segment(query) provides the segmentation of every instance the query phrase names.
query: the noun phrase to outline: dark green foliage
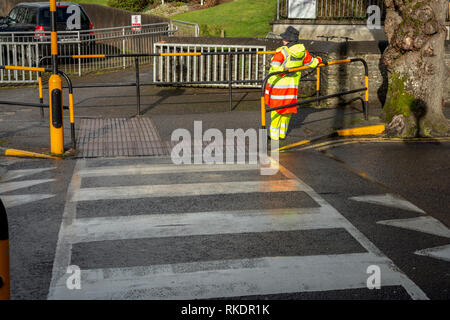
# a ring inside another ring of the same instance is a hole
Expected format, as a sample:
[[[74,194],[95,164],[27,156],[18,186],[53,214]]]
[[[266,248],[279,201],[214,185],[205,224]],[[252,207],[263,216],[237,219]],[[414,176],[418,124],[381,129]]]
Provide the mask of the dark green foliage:
[[[137,12],[141,11],[147,7],[151,4],[157,0],[108,0],[108,5],[112,7],[118,8],[131,11]]]

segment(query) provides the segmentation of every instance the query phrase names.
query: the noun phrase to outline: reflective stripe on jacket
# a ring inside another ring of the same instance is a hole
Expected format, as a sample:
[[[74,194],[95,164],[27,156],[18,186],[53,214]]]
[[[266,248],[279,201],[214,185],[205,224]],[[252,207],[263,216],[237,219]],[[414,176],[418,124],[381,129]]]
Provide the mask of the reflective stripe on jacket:
[[[297,72],[289,75],[282,74],[270,77],[267,84],[265,94],[265,101],[268,106],[272,108],[298,102],[299,83],[301,76],[301,72]],[[281,71],[292,68],[300,67],[304,65],[314,69],[319,64],[319,60],[312,57],[302,44],[296,44],[284,46],[277,49],[275,54],[271,61],[269,73]],[[296,113],[298,108],[294,107],[276,110],[279,114],[287,113]]]

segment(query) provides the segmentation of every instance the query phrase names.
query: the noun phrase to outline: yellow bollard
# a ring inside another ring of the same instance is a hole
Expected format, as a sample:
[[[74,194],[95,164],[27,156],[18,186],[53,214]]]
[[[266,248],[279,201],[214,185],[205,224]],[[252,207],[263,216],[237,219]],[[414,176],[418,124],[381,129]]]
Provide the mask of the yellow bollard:
[[[62,80],[58,73],[58,58],[57,35],[56,24],[57,26],[56,8],[56,0],[50,0],[51,26],[51,45],[52,67],[52,76],[50,77],[48,87],[49,87],[50,125],[50,131],[51,153],[58,155],[62,155],[64,152],[64,141],[63,116]]]
[[[51,153],[53,154],[62,155],[64,152],[64,140],[63,117],[63,111],[62,88],[62,82],[60,76],[54,74],[49,78],[49,83],[50,119],[50,131]]]
[[[6,210],[0,198],[0,300],[10,300],[10,274],[9,245],[8,226]]]

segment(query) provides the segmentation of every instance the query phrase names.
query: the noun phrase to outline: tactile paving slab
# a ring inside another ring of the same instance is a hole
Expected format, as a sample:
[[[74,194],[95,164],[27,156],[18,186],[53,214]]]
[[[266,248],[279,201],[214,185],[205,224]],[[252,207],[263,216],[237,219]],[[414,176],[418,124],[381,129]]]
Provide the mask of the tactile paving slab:
[[[80,158],[103,157],[130,156],[153,156],[166,155],[170,154],[170,145],[162,141],[155,126],[150,118],[83,118],[78,122],[77,135],[77,148],[80,152],[76,156]]]

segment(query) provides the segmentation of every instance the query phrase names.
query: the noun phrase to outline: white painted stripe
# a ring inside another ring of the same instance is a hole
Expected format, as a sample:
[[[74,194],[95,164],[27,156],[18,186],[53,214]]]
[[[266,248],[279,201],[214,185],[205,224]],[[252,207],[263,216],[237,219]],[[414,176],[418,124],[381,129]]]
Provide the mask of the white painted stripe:
[[[317,256],[271,257],[253,259],[213,261],[129,268],[82,270],[82,290],[68,290],[66,286],[66,275],[60,281],[49,299],[200,299],[257,295],[279,294],[301,292],[310,292],[366,288],[367,274],[367,266],[376,265],[380,267],[382,277],[381,286],[388,286],[402,285],[403,275],[399,274],[392,266],[389,260],[369,253],[356,254],[330,255]]]
[[[296,99],[299,98],[295,95],[270,95],[270,99],[279,100],[292,99]]]
[[[264,232],[304,230],[330,228],[340,228],[339,218],[329,216],[324,208],[286,208],[288,209],[254,210],[209,212],[174,214],[157,214],[77,219],[68,232],[74,235],[71,241],[74,243],[113,240],[186,236]]]
[[[376,223],[381,224],[421,232],[434,235],[443,237],[450,238],[450,229],[448,228],[438,220],[430,216],[423,216],[409,219],[399,219],[379,221]]]
[[[75,191],[71,201],[87,201],[113,199],[131,199],[153,197],[171,197],[209,195],[263,192],[303,191],[300,184],[295,180],[289,180],[260,181],[245,181],[233,182],[211,183],[180,184],[162,185],[151,185],[129,186],[109,187],[85,188]]]
[[[76,218],[76,203],[70,201],[75,191],[80,188],[81,180],[77,173],[84,168],[86,164],[86,160],[82,159],[77,161],[75,166],[73,175],[67,191],[65,205],[61,225],[59,232],[52,272],[52,276],[50,284],[48,297],[53,297],[58,281],[67,274],[67,268],[70,264],[71,260],[71,255],[72,245],[68,239],[69,236],[66,231],[69,226],[73,224]]]
[[[282,85],[277,83],[273,84],[269,83],[268,84],[270,88],[279,89],[298,89],[299,85],[295,84]]]
[[[391,207],[412,211],[420,213],[425,214],[425,212],[413,204],[397,195],[393,194],[387,194],[383,195],[374,195],[360,196],[349,198],[355,201],[364,202]]]
[[[56,167],[51,167],[49,168],[39,168],[33,169],[15,170],[11,170],[6,173],[3,177],[0,177],[0,182],[4,182],[15,179],[22,178],[22,177],[32,175],[50,170],[56,169]]]
[[[205,172],[220,171],[233,171],[256,170],[260,170],[259,165],[245,164],[220,164],[216,165],[204,164],[196,165],[198,164],[186,165],[174,165],[146,165],[124,166],[95,167],[91,168],[85,168],[78,173],[79,177],[115,176],[130,175],[145,175],[156,174],[179,173]]]
[[[41,200],[50,198],[56,196],[52,194],[28,194],[26,195],[2,195],[1,198],[6,208],[9,208]]]
[[[450,262],[450,244],[448,245],[447,245],[431,248],[420,250],[415,252],[415,254],[425,256],[445,261]]]
[[[2,183],[0,185],[0,193],[4,193],[20,189],[27,188],[40,184],[42,184],[54,181],[54,179],[43,179],[41,180],[29,180],[16,182]]]

